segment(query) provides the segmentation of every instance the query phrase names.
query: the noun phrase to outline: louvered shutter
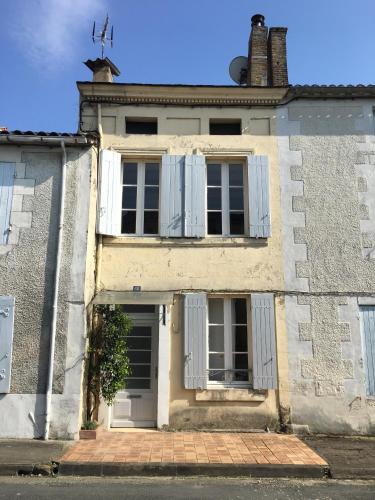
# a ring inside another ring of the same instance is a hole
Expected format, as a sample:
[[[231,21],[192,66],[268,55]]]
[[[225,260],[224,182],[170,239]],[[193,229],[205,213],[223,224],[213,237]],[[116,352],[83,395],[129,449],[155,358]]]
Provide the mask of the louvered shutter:
[[[274,300],[273,294],[251,294],[251,307],[253,350],[253,385],[254,389],[277,389],[277,369],[275,331]]]
[[[12,205],[13,189],[15,174],[15,163],[0,163],[0,244],[7,245],[10,226],[10,218]]]
[[[186,389],[205,389],[207,386],[207,301],[205,293],[192,293],[184,295],[184,384]]]
[[[362,306],[360,309],[361,311],[363,334],[364,343],[365,367],[367,387],[367,395],[371,396],[375,396],[375,306]]]
[[[12,350],[14,317],[14,307],[15,301],[14,297],[8,296],[0,296],[0,393],[9,393],[10,389],[11,371]]]
[[[160,193],[161,202],[160,211],[160,235],[163,237],[183,237],[184,201],[184,156],[180,155],[163,155],[162,160],[161,182]]]
[[[250,232],[250,237],[261,238],[266,238],[271,236],[270,202],[269,197],[269,172],[268,157],[252,155],[248,157],[248,174],[249,196],[249,210]]]
[[[122,183],[121,154],[111,150],[102,150],[100,153],[100,167],[99,190],[99,204],[97,228],[97,232],[100,234],[116,236],[121,234],[121,193]]]
[[[188,238],[201,238],[205,236],[205,218],[206,192],[205,188],[206,180],[205,157],[201,155],[187,155],[185,158],[185,225],[184,236]]]

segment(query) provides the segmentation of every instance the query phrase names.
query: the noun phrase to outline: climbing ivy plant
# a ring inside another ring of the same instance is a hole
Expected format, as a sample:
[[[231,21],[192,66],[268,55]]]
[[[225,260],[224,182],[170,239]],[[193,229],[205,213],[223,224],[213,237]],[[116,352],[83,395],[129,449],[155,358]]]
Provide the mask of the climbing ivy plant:
[[[132,323],[129,317],[122,311],[120,306],[108,305],[97,305],[94,310],[94,327],[90,335],[88,373],[87,418],[90,422],[97,414],[101,397],[109,405],[113,404],[117,392],[125,387],[125,379],[130,375],[130,371],[127,344],[127,337],[132,327]]]

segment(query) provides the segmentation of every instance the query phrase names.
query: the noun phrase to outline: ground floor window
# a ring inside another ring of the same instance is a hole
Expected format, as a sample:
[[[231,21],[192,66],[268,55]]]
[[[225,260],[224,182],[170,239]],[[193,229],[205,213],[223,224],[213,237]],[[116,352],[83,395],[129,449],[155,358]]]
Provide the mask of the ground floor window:
[[[221,298],[223,297],[208,297],[208,383],[212,384],[229,386],[238,385],[248,385],[251,381],[251,362],[249,359],[249,345],[251,345],[251,333],[248,324],[248,300],[243,297]]]

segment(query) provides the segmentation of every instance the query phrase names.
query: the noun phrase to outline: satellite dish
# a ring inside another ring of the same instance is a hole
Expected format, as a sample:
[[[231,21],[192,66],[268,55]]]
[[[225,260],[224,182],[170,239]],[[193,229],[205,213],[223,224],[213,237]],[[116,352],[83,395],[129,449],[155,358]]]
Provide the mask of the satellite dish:
[[[238,56],[231,61],[229,68],[229,74],[233,81],[240,85],[246,84],[247,78],[248,58],[244,56]]]

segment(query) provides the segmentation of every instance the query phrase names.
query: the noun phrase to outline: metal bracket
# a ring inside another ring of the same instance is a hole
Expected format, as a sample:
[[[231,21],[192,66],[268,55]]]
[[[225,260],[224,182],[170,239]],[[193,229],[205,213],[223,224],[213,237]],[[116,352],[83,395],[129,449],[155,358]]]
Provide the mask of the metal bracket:
[[[6,307],[8,308],[0,309],[0,315],[2,315],[6,318],[9,317],[10,309],[11,308]]]

